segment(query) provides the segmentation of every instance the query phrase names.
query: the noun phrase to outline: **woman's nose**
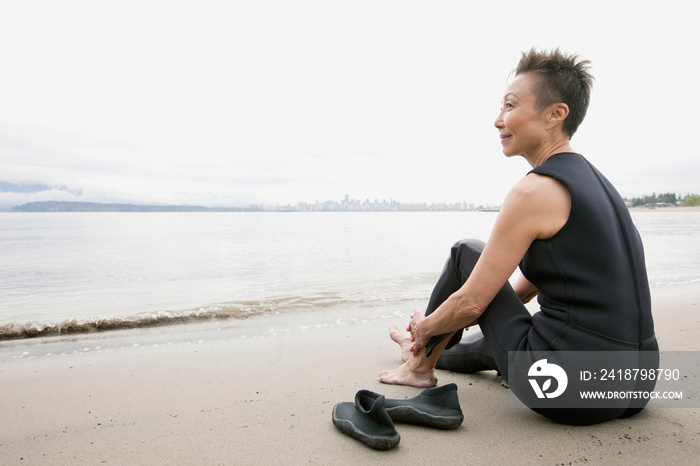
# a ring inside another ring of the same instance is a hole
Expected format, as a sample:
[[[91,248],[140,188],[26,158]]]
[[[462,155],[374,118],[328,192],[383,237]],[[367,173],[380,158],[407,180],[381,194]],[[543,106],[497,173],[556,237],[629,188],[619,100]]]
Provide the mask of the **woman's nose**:
[[[503,123],[502,112],[500,112],[497,117],[494,123],[494,126],[498,129],[500,129],[504,127]]]

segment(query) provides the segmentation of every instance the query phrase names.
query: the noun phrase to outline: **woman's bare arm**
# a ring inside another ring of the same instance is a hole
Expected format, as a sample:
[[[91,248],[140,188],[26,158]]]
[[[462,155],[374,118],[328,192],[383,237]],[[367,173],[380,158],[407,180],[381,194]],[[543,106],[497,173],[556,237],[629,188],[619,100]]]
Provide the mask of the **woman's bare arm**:
[[[431,314],[426,317],[412,320],[410,329],[414,340],[414,352],[426,345],[431,336],[453,332],[467,326],[475,324],[478,318],[512,274],[534,239],[545,239],[551,237],[565,225],[568,219],[571,204],[570,195],[565,186],[552,178],[531,173],[513,187],[506,197],[489,239],[480,258],[466,283]]]

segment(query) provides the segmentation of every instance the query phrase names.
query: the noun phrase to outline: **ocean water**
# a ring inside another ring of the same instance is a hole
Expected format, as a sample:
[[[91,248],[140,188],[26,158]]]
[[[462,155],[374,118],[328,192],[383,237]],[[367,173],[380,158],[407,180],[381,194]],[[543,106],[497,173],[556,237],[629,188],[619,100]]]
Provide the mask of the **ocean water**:
[[[341,307],[407,306],[426,301],[454,241],[468,237],[486,240],[497,214],[484,212],[378,212],[372,213],[0,213],[0,339],[117,328],[143,327],[218,318],[232,319],[299,312],[324,312]],[[636,212],[632,215],[645,243],[648,273],[653,288],[700,281],[700,212]]]

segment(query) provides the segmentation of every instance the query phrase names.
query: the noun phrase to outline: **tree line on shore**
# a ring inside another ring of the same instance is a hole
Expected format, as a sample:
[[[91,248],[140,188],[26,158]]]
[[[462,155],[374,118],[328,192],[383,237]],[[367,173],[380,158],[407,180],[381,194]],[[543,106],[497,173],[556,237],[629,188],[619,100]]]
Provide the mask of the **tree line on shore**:
[[[664,193],[660,194],[652,193],[652,195],[645,195],[637,198],[633,198],[628,201],[632,207],[639,207],[659,205],[674,205],[684,207],[700,206],[700,196],[696,194],[688,194],[685,196],[677,195],[674,193]]]

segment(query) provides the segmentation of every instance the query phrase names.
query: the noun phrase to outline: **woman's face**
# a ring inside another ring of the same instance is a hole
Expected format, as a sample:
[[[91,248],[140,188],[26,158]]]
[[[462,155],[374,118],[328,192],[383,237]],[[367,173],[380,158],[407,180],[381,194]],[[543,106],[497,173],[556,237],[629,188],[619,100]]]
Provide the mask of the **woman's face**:
[[[545,126],[546,122],[545,117],[546,112],[539,112],[536,107],[536,96],[531,90],[536,78],[532,73],[525,73],[516,76],[506,89],[501,110],[495,122],[495,126],[499,131],[504,155],[508,156],[521,155],[527,158],[535,158],[543,147],[546,135]]]

